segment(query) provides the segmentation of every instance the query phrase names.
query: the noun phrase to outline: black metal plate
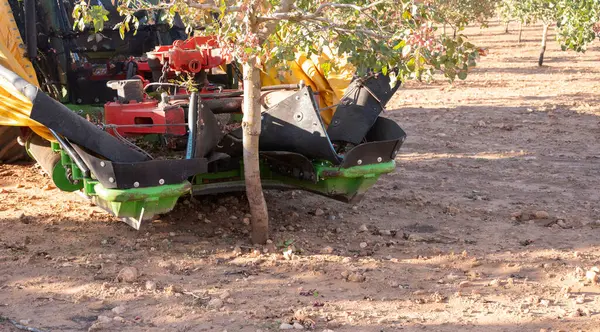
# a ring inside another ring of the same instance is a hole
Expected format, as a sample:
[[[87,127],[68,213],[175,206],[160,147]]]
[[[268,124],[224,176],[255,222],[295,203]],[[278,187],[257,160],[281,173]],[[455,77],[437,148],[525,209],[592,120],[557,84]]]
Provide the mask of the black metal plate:
[[[199,100],[199,107],[197,121],[195,143],[195,157],[205,157],[216,147],[218,142],[222,139],[223,135],[217,120],[215,116],[209,107],[205,106],[203,102]]]
[[[113,162],[95,157],[86,152],[80,147],[73,145],[74,148],[88,166],[95,177],[106,189],[125,189],[151,187],[164,185],[181,183],[194,175],[207,172],[207,160],[204,158],[165,160],[155,160],[133,163],[125,163]]]
[[[361,144],[355,147],[346,154],[341,165],[342,168],[347,168],[355,166],[387,162],[394,159],[406,137],[406,134],[395,121],[385,118],[379,117],[371,129],[367,134],[366,137],[369,142]]]
[[[262,114],[260,142],[260,152],[275,151],[283,151],[295,153],[314,159],[324,159],[339,165],[339,159],[328,137],[317,108],[314,102],[314,96],[310,87],[305,87],[274,106]],[[219,143],[215,151],[226,153],[233,157],[242,156],[242,129],[238,128],[224,136]]]
[[[351,83],[336,110],[327,131],[328,135],[332,142],[347,142],[355,144],[359,144],[363,139],[372,127],[382,111],[384,107],[396,91],[400,85],[399,81],[392,89],[390,86],[390,78],[382,74],[378,74],[364,81],[357,79]],[[376,95],[381,103],[374,98],[369,91]]]
[[[283,100],[263,113],[262,128],[260,139],[260,151],[284,151],[297,153],[310,158],[328,160],[338,165],[339,159],[330,141],[315,103],[313,93],[310,87],[306,86],[287,98]]]

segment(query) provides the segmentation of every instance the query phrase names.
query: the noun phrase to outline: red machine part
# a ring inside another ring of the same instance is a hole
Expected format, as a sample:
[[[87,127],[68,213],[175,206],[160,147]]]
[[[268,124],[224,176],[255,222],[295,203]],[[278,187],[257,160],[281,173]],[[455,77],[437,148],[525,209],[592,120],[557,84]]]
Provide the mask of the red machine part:
[[[105,123],[109,125],[115,125],[115,128],[119,134],[125,136],[130,135],[159,134],[182,135],[186,134],[185,119],[184,111],[181,107],[171,105],[164,107],[159,107],[159,102],[153,99],[149,99],[142,102],[132,101],[126,104],[117,102],[109,102],[105,104],[104,109]],[[114,134],[113,130],[108,130],[109,133]]]
[[[215,37],[201,37],[197,36],[184,40],[177,40],[172,45],[155,47],[155,50],[147,53],[149,58],[155,58],[164,64],[165,60],[168,61],[169,67],[172,71],[183,72],[197,73],[203,70],[210,69],[225,64],[227,59],[223,56]]]
[[[114,125],[115,130],[122,135],[159,134],[186,135],[186,126],[179,125],[185,123],[185,112],[180,106],[171,105],[161,108],[158,101],[146,97],[142,102],[130,101],[129,103],[111,102],[106,103],[104,108],[105,114],[105,124]],[[199,73],[201,71],[217,67],[229,61],[222,54],[215,37],[193,37],[186,40],[177,40],[171,45],[156,47],[154,51],[147,53],[148,57],[158,59],[162,65],[167,62],[170,70],[177,72]],[[140,61],[136,63],[138,72],[147,72],[152,71],[147,62]],[[214,91],[203,89],[200,94],[214,94]],[[139,76],[145,86],[149,83]],[[187,93],[187,91],[180,91],[180,93]],[[113,130],[108,131],[113,134]]]

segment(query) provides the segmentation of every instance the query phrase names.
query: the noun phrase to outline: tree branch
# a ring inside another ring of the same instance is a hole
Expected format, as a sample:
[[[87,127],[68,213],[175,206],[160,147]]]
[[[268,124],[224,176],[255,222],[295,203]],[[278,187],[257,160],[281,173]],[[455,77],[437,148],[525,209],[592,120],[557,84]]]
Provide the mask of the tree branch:
[[[261,20],[261,18],[257,16],[257,23],[259,24],[264,22],[268,22],[259,32],[259,39],[261,44],[274,32],[277,25],[277,21],[273,20],[269,22]],[[294,0],[282,0],[280,4],[279,8],[277,8],[274,14],[283,13],[291,11],[294,7]]]
[[[220,12],[221,8],[218,6],[214,4],[200,3],[196,3],[196,2],[192,0],[185,1],[189,7],[197,9],[211,11]],[[236,6],[229,6],[227,7],[226,8],[226,12],[238,12],[240,11],[240,7]]]

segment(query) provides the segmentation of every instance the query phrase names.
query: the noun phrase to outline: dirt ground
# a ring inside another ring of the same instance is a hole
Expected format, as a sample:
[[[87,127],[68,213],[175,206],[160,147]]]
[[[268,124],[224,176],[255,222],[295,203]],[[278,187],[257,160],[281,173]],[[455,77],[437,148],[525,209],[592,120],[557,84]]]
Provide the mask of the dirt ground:
[[[523,44],[517,44],[517,31],[504,35],[503,27],[493,24],[488,30],[469,29],[473,42],[490,50],[466,81],[450,85],[442,80],[430,85],[411,83],[401,90],[389,106],[388,116],[398,121],[410,136],[397,159],[397,171],[382,178],[359,205],[352,206],[303,192],[267,192],[272,222],[272,243],[263,247],[251,247],[243,219],[248,210],[243,194],[182,200],[174,212],[136,231],[81,200],[79,196],[44,187],[50,182],[35,165],[0,166],[0,331],[17,331],[9,320],[44,331],[278,331],[286,323],[322,331],[600,331],[600,285],[592,283],[595,267],[600,267],[600,96],[600,47],[592,46],[586,54],[562,53],[556,43],[550,41],[544,68],[536,67],[540,27],[526,28]],[[117,280],[135,276],[133,282]]]

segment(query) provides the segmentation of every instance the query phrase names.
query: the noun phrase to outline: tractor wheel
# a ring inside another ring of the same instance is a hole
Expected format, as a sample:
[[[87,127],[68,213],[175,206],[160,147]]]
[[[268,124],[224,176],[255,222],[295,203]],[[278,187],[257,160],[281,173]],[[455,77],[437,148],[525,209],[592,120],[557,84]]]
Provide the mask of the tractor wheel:
[[[13,163],[19,161],[27,160],[28,156],[26,151],[24,147],[19,144],[17,140],[20,134],[20,127],[0,126],[0,164],[7,163]]]

